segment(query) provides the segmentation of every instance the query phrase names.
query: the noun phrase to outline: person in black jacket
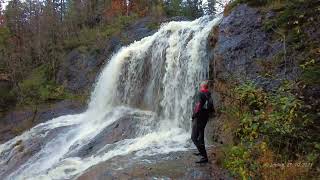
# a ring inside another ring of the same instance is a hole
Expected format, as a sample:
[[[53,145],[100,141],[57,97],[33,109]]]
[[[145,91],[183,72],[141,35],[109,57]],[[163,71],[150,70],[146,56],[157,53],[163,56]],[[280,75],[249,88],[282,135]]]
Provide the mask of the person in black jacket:
[[[209,110],[204,108],[204,107],[207,102],[211,97],[211,93],[208,90],[208,83],[206,82],[202,82],[200,86],[200,90],[198,94],[198,98],[196,103],[192,117],[192,131],[191,138],[193,142],[197,148],[199,152],[200,153],[194,153],[194,155],[200,156],[201,154],[202,158],[198,161],[195,162],[197,163],[206,163],[208,162],[208,158],[207,153],[205,148],[204,135],[205,126],[206,126],[209,116]]]

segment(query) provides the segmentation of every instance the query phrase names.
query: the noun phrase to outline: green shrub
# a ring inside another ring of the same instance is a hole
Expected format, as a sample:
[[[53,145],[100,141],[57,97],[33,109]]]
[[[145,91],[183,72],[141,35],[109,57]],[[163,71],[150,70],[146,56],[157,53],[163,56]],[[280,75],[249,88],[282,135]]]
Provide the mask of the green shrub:
[[[68,96],[63,87],[58,85],[48,77],[49,71],[47,65],[43,65],[33,70],[27,78],[20,83],[19,84],[20,90],[18,94],[22,97],[19,103],[21,104],[32,105],[42,103],[49,100],[54,100],[63,99],[67,97]]]
[[[160,25],[160,24],[156,22],[152,22],[147,24],[147,28],[152,30],[159,29]]]
[[[255,177],[255,173],[253,173],[257,170],[258,166],[257,162],[252,158],[252,149],[247,147],[242,144],[237,145],[233,146],[228,146],[224,148],[225,154],[225,158],[223,162],[225,167],[230,171],[233,176],[243,179],[251,179]]]
[[[257,88],[252,82],[248,82],[246,83],[245,83],[240,86],[236,87],[234,93],[238,94],[239,95],[239,99],[241,102],[242,103],[248,104],[249,106],[252,110],[256,109],[260,109],[261,107],[265,106],[266,102],[266,93],[261,89],[263,88]]]
[[[315,66],[310,66],[305,68],[303,71],[301,79],[304,83],[311,85],[320,84],[320,65],[313,65]]]
[[[103,26],[97,26],[92,28],[86,27],[80,30],[77,34],[73,36],[69,36],[65,41],[64,39],[64,48],[70,50],[74,49],[75,48],[79,48],[83,51],[87,51],[93,48],[97,45],[96,42],[101,39],[105,39],[110,37],[111,36],[118,34],[133,21],[137,19],[137,15],[132,15],[130,16],[119,16],[115,18],[110,22],[107,24]]]
[[[79,47],[86,47],[93,46],[98,37],[99,33],[99,29],[97,28],[83,28],[78,34],[76,37],[72,36],[64,40],[64,47],[67,49],[73,49]]]
[[[0,89],[0,112],[3,111],[7,110],[10,106],[14,105],[16,101],[16,97],[14,93],[11,90],[11,88],[3,87],[1,88]]]
[[[234,88],[233,93],[234,103],[224,109],[232,109],[224,113],[232,113],[228,116],[234,116],[233,119],[238,119],[239,124],[234,131],[234,135],[236,144],[226,149],[225,167],[235,174],[243,179],[248,179],[261,176],[262,168],[262,164],[257,163],[256,158],[258,157],[265,159],[263,152],[258,148],[262,141],[275,159],[283,163],[297,160],[311,163],[312,164],[316,163],[319,156],[319,152],[320,142],[318,137],[316,128],[310,128],[316,126],[316,116],[305,111],[305,105],[303,101],[298,99],[292,92],[295,83],[284,83],[276,92],[266,92],[262,89],[257,87],[251,82],[246,82]]]
[[[7,40],[10,36],[10,32],[8,28],[4,26],[5,27],[0,27],[0,49],[5,48],[7,41]]]

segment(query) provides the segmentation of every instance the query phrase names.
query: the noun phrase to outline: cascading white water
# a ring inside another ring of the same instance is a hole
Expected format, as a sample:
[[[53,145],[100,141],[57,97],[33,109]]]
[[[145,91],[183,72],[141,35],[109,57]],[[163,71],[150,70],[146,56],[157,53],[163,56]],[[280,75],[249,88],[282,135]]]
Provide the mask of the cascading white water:
[[[219,22],[220,18],[203,17],[191,22],[171,22],[162,25],[159,31],[152,35],[119,50],[111,59],[100,75],[93,93],[87,110],[80,114],[62,116],[40,124],[19,136],[5,143],[0,146],[0,177],[7,179],[66,179],[75,178],[91,166],[119,155],[124,155],[134,152],[138,155],[148,155],[188,149],[188,143],[190,127],[190,117],[192,110],[192,103],[199,81],[208,78],[210,56],[207,45],[207,38],[213,26]],[[140,129],[137,136],[130,139],[124,139],[113,144],[107,144],[91,155],[83,157],[76,155],[80,150],[107,127],[121,118],[127,116],[131,116],[137,113],[142,115],[138,125]],[[20,144],[32,150],[32,155],[16,163],[12,159],[19,156],[26,156],[28,149],[19,148]]]

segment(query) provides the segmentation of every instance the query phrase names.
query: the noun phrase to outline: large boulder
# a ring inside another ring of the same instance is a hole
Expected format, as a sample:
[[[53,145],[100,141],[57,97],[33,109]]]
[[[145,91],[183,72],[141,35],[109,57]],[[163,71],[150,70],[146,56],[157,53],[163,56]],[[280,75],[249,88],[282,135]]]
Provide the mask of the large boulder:
[[[139,131],[142,127],[141,123],[145,123],[144,124],[149,121],[148,120],[152,118],[152,113],[148,114],[147,114],[142,111],[143,112],[127,112],[125,113],[126,115],[122,117],[113,123],[108,126],[104,129],[95,137],[89,142],[83,146],[80,150],[75,153],[77,154],[71,154],[71,156],[75,156],[84,157],[89,156],[95,154],[104,147],[104,146],[113,144],[117,142],[125,139],[129,139],[137,137],[139,135]],[[109,148],[113,148],[111,145]]]

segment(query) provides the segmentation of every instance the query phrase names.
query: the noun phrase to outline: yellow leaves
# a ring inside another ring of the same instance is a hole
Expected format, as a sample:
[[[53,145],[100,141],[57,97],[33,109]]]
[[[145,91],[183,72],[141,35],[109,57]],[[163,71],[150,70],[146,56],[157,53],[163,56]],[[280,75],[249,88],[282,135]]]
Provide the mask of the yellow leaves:
[[[315,59],[310,59],[312,60],[307,61],[303,64],[302,64],[299,66],[303,69],[305,69],[315,64]],[[320,48],[316,51],[319,53],[320,53]]]
[[[268,147],[266,142],[262,142],[260,145],[260,150],[261,148],[262,152],[266,152],[266,151]]]

